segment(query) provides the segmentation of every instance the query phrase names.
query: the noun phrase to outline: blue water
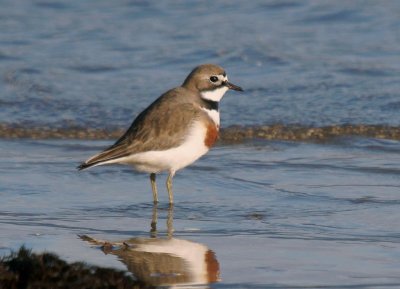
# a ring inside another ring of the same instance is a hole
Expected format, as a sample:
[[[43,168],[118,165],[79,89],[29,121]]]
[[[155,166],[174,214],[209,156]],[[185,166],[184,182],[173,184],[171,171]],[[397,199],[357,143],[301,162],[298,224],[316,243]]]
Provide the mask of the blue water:
[[[390,288],[399,286],[400,247],[398,226],[400,201],[399,196],[399,177],[400,147],[398,142],[369,139],[342,139],[328,145],[276,142],[251,143],[233,146],[219,146],[194,165],[178,173],[174,180],[176,201],[173,214],[173,237],[203,245],[214,251],[220,266],[221,281],[210,286],[216,288],[310,288],[329,288]],[[148,176],[136,173],[125,167],[104,167],[79,173],[74,169],[75,161],[95,152],[106,144],[101,142],[63,141],[15,141],[0,141],[0,185],[2,201],[0,207],[1,224],[0,245],[2,254],[23,244],[38,251],[45,250],[57,252],[69,261],[84,260],[89,263],[126,269],[115,256],[107,255],[83,242],[76,236],[86,234],[94,238],[115,242],[131,238],[149,238],[153,211],[152,198]],[[164,186],[165,176],[158,177],[161,204],[158,209],[158,236],[161,240],[167,238],[167,194]]]
[[[177,1],[43,1],[2,0],[0,14],[0,73],[2,80],[0,121],[4,122],[59,126],[126,127],[133,117],[164,91],[181,83],[192,68],[204,62],[217,63],[226,68],[231,81],[245,87],[245,95],[230,95],[223,100],[223,125],[238,124],[290,123],[320,125],[345,123],[398,125],[400,121],[399,113],[400,39],[400,4],[396,1],[271,1],[227,1],[188,3]]]
[[[192,68],[201,63],[217,63],[226,68],[230,81],[245,88],[244,94],[228,93],[221,104],[222,126],[282,123],[286,125],[387,124],[398,127],[400,123],[400,60],[400,1],[213,1],[190,2],[178,1],[39,1],[1,0],[0,8],[0,123],[38,127],[126,128],[137,114],[164,91],[181,83]],[[215,288],[400,288],[400,229],[400,145],[398,141],[343,136],[320,144],[253,140],[235,145],[219,145],[192,166],[179,172],[174,180],[173,237],[205,246],[214,252],[220,267],[221,281],[206,286]],[[92,264],[128,269],[114,254],[105,255],[97,248],[78,238],[81,234],[112,242],[135,238],[149,238],[154,211],[148,176],[136,173],[126,167],[101,167],[79,173],[74,169],[81,161],[112,143],[111,141],[0,139],[0,255],[23,244],[37,251],[54,251],[69,261],[82,260]],[[168,239],[165,176],[159,176],[160,204],[158,210],[158,239]]]

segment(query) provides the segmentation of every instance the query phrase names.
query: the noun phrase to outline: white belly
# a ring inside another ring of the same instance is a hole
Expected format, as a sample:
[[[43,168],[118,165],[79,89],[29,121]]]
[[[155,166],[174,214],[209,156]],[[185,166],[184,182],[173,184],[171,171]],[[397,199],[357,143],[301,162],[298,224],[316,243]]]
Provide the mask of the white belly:
[[[151,173],[155,173],[163,171],[169,171],[174,172],[191,164],[203,155],[208,152],[209,149],[204,142],[207,131],[205,125],[200,122],[194,123],[190,132],[183,143],[183,144],[178,147],[162,151],[151,151],[139,153],[116,160],[115,162],[124,164],[133,165],[137,170]]]

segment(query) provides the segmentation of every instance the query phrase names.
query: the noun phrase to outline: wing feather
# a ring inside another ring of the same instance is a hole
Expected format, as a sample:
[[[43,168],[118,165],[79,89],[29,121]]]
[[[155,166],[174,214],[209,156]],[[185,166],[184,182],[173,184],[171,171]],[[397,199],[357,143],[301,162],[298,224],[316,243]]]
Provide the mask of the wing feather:
[[[192,122],[200,117],[200,112],[198,108],[188,97],[182,96],[183,91],[190,95],[191,92],[181,87],[172,90],[163,95],[154,102],[135,119],[128,130],[114,144],[100,153],[88,159],[77,168],[80,170],[124,157],[141,152],[163,150],[179,146],[183,141],[188,132]]]

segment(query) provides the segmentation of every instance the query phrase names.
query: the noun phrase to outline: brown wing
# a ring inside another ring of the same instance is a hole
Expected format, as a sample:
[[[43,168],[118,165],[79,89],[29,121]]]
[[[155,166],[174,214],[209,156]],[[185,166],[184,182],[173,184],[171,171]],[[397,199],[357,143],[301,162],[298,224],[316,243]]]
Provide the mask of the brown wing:
[[[193,120],[200,118],[200,111],[192,102],[188,102],[186,97],[181,95],[177,95],[178,92],[182,93],[181,88],[170,91],[162,96],[153,103],[145,110],[139,114],[125,134],[113,145],[102,152],[92,157],[78,167],[81,170],[100,163],[128,156],[132,154],[153,150],[163,150],[179,146],[183,141]]]

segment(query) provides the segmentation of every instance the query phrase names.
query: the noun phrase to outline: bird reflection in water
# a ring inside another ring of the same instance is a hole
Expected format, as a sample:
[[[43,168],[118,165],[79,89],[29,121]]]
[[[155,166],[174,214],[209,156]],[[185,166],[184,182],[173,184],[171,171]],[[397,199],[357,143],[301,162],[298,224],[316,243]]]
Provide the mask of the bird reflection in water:
[[[128,270],[141,282],[147,285],[153,286],[178,285],[182,288],[193,285],[205,285],[219,281],[219,265],[214,252],[204,245],[199,243],[173,237],[173,205],[169,205],[167,220],[167,236],[162,238],[158,236],[157,226],[158,212],[157,205],[154,204],[151,225],[150,238],[137,237],[122,241],[116,242],[111,242],[102,240],[98,240],[85,235],[79,237],[93,245],[99,246],[105,254],[109,254],[116,255],[120,261],[126,265]]]

